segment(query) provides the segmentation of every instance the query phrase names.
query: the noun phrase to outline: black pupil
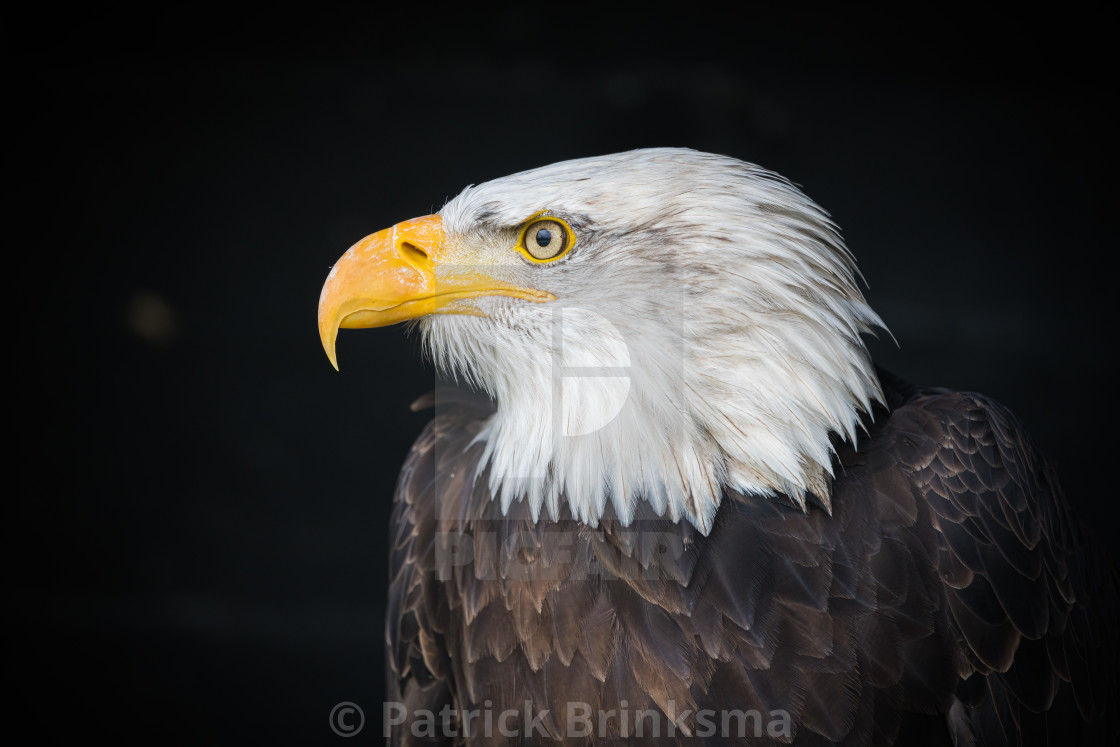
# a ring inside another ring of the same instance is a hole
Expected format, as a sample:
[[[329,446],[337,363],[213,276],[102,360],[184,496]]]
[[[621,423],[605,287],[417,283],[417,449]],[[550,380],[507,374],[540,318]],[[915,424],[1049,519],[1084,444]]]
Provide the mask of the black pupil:
[[[552,233],[547,229],[540,229],[536,235],[536,241],[539,247],[544,247],[549,245],[552,239]]]

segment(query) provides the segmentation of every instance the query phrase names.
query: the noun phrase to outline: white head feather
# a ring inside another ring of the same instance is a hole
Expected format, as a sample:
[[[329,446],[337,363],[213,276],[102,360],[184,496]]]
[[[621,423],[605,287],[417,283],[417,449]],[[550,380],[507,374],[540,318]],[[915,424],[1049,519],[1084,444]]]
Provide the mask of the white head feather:
[[[495,398],[499,407],[482,432],[492,494],[507,508],[512,500],[528,500],[535,519],[544,507],[555,518],[563,500],[579,520],[596,525],[609,501],[623,523],[629,523],[640,499],[675,521],[684,517],[705,533],[710,530],[724,489],[765,495],[784,494],[804,507],[809,492],[828,505],[833,432],[854,441],[860,414],[883,396],[861,334],[883,325],[857,287],[855,262],[826,214],[783,177],[735,159],[680,149],[650,149],[559,163],[467,188],[440,211],[455,258],[503,279],[554,294],[557,300],[541,305],[498,296],[471,300],[487,317],[448,315],[426,317],[419,322],[429,351],[441,370],[481,386]],[[553,264],[532,265],[515,250],[518,227],[541,212],[567,220],[577,238],[574,250]]]

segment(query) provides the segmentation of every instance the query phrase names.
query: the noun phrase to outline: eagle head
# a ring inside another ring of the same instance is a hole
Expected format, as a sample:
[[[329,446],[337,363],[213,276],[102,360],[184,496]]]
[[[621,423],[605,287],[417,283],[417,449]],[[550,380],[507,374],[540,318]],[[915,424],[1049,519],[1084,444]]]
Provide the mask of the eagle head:
[[[629,525],[639,501],[647,501],[658,515],[687,520],[708,533],[725,490],[786,497],[806,509],[809,497],[829,509],[833,433],[853,441],[860,418],[883,394],[861,335],[883,325],[858,288],[855,262],[827,214],[786,179],[747,162],[685,149],[649,149],[551,164],[467,188],[438,211],[368,236],[349,249],[332,269],[322,289],[318,319],[322,343],[333,365],[338,328],[374,327],[412,320],[439,372],[487,391],[498,407],[479,433],[492,496],[506,509],[515,500],[527,500],[535,521],[544,507],[555,520],[565,504],[575,518],[595,526],[609,511]]]

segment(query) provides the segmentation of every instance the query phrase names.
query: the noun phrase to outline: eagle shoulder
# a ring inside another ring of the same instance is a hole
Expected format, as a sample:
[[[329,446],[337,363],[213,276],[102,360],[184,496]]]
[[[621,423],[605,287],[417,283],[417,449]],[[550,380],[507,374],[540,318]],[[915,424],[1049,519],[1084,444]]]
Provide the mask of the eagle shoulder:
[[[398,479],[389,529],[390,537],[389,591],[386,618],[386,702],[401,705],[410,716],[422,711],[439,715],[448,706],[454,715],[453,725],[458,723],[453,657],[447,643],[451,610],[440,570],[448,531],[457,523],[447,511],[470,493],[472,470],[458,467],[465,455],[473,454],[468,443],[493,406],[488,399],[457,389],[439,389],[418,399],[411,407],[415,412],[435,406],[437,414],[417,438],[405,460]],[[392,744],[444,742],[413,737],[407,721],[404,728],[393,730]]]
[[[959,744],[1004,744],[1019,737],[1026,743],[1100,743],[1109,728],[1101,699],[1115,692],[1116,651],[1104,621],[1116,619],[1117,573],[1071,510],[1053,470],[1012,413],[994,400],[976,393],[898,387],[896,405],[881,439],[886,454],[869,454],[873,482],[901,470],[926,508],[935,546],[930,556],[941,582],[941,600],[960,652],[957,661],[959,680],[950,710],[950,727]]]

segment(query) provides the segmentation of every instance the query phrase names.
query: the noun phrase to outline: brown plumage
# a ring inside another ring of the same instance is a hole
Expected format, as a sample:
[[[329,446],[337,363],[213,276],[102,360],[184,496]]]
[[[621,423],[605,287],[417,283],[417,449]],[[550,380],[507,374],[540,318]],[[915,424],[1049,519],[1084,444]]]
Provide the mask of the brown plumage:
[[[450,738],[439,721],[433,737],[413,735],[411,720],[394,727],[391,743],[463,743],[462,711],[550,710],[528,737],[523,716],[506,724],[520,733],[507,739],[494,723],[486,740],[481,715],[473,724],[478,743],[591,742],[590,737],[573,737],[565,703],[585,703],[593,710],[593,736],[599,735],[598,712],[617,711],[598,743],[881,745],[1104,744],[1117,739],[1117,720],[1107,721],[1115,688],[1114,608],[1118,585],[1115,571],[1100,564],[1082,527],[1073,518],[1052,474],[1008,411],[980,395],[912,387],[880,371],[888,407],[876,407],[856,448],[837,440],[831,516],[818,505],[806,512],[778,500],[727,493],[708,537],[686,522],[673,523],[642,508],[631,527],[606,516],[597,529],[570,519],[532,521],[524,502],[514,503],[505,517],[475,472],[483,446],[471,442],[490,410],[487,402],[465,394],[440,394],[441,410],[416,443],[401,474],[393,520],[391,583],[387,630],[388,700],[403,703],[413,717],[419,709],[455,711]],[[721,738],[721,711],[788,712],[789,730],[755,737],[755,721],[748,721],[741,741],[733,718],[730,739]],[[654,717],[646,713],[642,736],[636,736],[636,712],[660,713],[660,738],[652,738]],[[712,736],[697,717],[705,708],[715,712]],[[681,716],[671,737],[666,714]]]

